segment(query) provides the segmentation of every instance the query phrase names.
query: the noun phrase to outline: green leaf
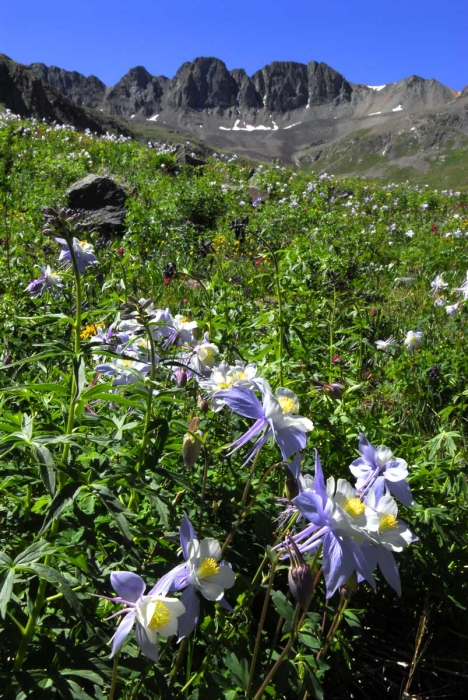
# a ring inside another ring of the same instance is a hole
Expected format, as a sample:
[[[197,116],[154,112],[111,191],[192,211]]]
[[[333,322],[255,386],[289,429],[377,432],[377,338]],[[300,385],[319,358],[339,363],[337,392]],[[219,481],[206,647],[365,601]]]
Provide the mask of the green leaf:
[[[6,610],[11,597],[15,580],[16,573],[14,568],[9,569],[4,579],[2,587],[0,591],[0,616],[4,619],[6,614]]]
[[[281,591],[274,591],[272,595],[272,600],[274,605],[277,612],[281,617],[285,618],[286,621],[291,622],[293,618],[294,614],[294,609],[291,603]]]
[[[244,657],[239,661],[236,655],[230,651],[224,659],[226,667],[231,671],[232,677],[238,686],[242,688],[242,690],[246,691],[248,686],[249,670],[247,661]]]
[[[76,402],[80,397],[84,387],[86,377],[85,376],[85,364],[83,356],[79,355],[73,359],[73,372],[75,380],[75,393],[73,397],[73,402]]]
[[[38,540],[25,549],[24,551],[17,555],[13,563],[14,566],[23,566],[33,562],[37,561],[47,554],[50,554],[56,551],[46,540]]]
[[[55,497],[52,502],[43,524],[38,535],[42,535],[50,526],[55,519],[60,516],[63,510],[74,501],[81,488],[81,485],[71,482],[73,483],[66,484]]]
[[[70,583],[62,574],[52,567],[35,562],[26,567],[34,572],[41,578],[52,584],[56,584],[59,589],[63,594],[65,598],[74,611],[80,615],[82,611],[82,607],[78,598],[71,588]]]
[[[39,464],[40,473],[45,487],[50,496],[54,498],[56,486],[55,464],[52,455],[47,447],[46,447],[40,443],[33,441],[32,446],[34,454]]]

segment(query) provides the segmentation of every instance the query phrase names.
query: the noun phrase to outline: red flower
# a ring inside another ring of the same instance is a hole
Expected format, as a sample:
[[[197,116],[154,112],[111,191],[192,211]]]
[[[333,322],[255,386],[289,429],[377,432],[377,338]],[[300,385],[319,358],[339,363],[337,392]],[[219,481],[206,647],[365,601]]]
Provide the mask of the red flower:
[[[170,277],[166,277],[164,280],[164,285],[167,286],[170,284],[171,280],[171,278]]]
[[[118,247],[117,252],[119,255],[124,255],[125,252],[123,248],[119,248]]]

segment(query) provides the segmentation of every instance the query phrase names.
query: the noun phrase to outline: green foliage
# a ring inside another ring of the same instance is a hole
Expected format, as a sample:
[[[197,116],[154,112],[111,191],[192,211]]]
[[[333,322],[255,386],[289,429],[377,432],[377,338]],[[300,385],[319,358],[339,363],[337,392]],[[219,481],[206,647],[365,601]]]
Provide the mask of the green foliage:
[[[100,139],[61,128],[0,117],[0,608],[0,681],[6,700],[28,698],[108,698],[112,672],[108,643],[115,631],[117,606],[101,596],[111,596],[110,572],[135,571],[152,585],[178,562],[176,534],[185,511],[200,534],[227,543],[225,556],[236,572],[236,585],[225,594],[235,613],[203,599],[197,632],[179,646],[172,637],[162,643],[160,663],[147,662],[131,636],[120,656],[116,696],[120,698],[252,698],[267,678],[262,697],[343,697],[369,688],[368,696],[396,697],[408,679],[419,623],[431,601],[425,651],[412,676],[412,692],[430,695],[450,686],[456,695],[466,664],[467,473],[468,360],[465,306],[453,319],[435,301],[429,283],[441,273],[452,291],[451,305],[463,297],[452,289],[462,285],[468,265],[466,196],[400,184],[384,185],[295,172],[277,165],[259,166],[249,181],[249,168],[234,158],[218,157],[201,169],[178,165],[169,151]],[[146,381],[155,394],[138,385],[116,387],[94,368],[116,355],[111,346],[98,357],[90,338],[121,319],[131,300],[151,297],[155,306],[195,319],[229,361],[253,362],[274,388],[282,383],[299,395],[302,413],[315,423],[303,456],[302,471],[312,473],[316,446],[328,475],[347,479],[361,430],[375,445],[384,444],[408,463],[416,508],[401,510],[420,541],[399,557],[403,596],[398,602],[381,579],[376,597],[361,583],[347,608],[334,598],[327,602],[320,582],[311,608],[297,630],[297,613],[287,587],[286,567],[273,556],[285,480],[275,445],[263,447],[250,483],[242,452],[227,458],[224,447],[245,432],[247,422],[227,411],[202,413],[195,381],[178,388],[172,375],[178,359],[157,346],[162,361]],[[100,262],[82,277],[82,315],[77,328],[73,271],[62,270],[63,295],[32,298],[24,289],[38,275],[37,264],[55,267],[59,245],[42,235],[41,206],[63,207],[68,185],[90,172],[109,173],[129,190],[127,230],[122,238],[103,242],[97,231],[89,236]],[[201,455],[192,468],[183,466],[182,447],[192,416],[200,418]],[[407,331],[423,331],[423,345],[411,354],[403,344]],[[266,193],[264,204],[251,205],[248,190],[251,184]],[[237,237],[231,221],[247,216],[250,222]],[[384,354],[374,344],[393,335],[397,339]],[[175,263],[176,274],[167,275],[167,264]],[[268,673],[279,659],[278,670],[268,681]],[[431,658],[441,678],[432,675]]]

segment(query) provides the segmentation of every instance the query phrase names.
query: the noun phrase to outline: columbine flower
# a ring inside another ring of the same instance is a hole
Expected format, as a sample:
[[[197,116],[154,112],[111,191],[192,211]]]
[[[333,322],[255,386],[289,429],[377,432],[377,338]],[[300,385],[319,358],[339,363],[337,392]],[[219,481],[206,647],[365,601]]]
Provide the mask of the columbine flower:
[[[412,352],[422,344],[422,339],[423,333],[420,331],[415,332],[411,331],[408,331],[404,344],[408,347],[409,351]]]
[[[375,344],[378,350],[380,350],[387,353],[391,345],[395,343],[395,339],[392,335],[386,340],[379,340],[375,341]]]
[[[202,389],[211,395],[210,402],[211,409],[215,412],[219,412],[226,403],[217,397],[217,392],[230,389],[232,387],[238,385],[251,387],[255,386],[252,381],[256,375],[257,370],[255,364],[250,364],[246,366],[244,363],[237,361],[234,367],[225,362],[222,362],[214,368],[210,375],[209,379],[200,381],[199,384]]]
[[[466,300],[468,299],[468,270],[466,274],[466,279],[464,283],[458,288],[454,288],[454,291],[458,291],[462,293],[463,295],[463,299]]]
[[[98,260],[94,254],[92,246],[85,241],[79,241],[75,238],[73,238],[72,246],[76,259],[79,274],[83,274],[88,265],[98,263]],[[72,261],[70,249],[68,242],[62,238],[56,238],[55,240],[61,245],[63,246],[59,257],[59,261],[69,266],[72,265]]]
[[[205,538],[200,542],[197,538],[191,522],[185,514],[179,530],[181,545],[185,563],[178,566],[158,583],[168,585],[167,591],[171,592],[185,589],[182,594],[181,599],[185,607],[185,614],[179,618],[178,631],[180,639],[189,635],[193,630],[198,622],[200,605],[196,593],[199,592],[208,600],[217,602],[230,611],[232,609],[224,599],[224,591],[234,585],[235,575],[229,564],[225,562],[220,562],[222,554],[220,545],[215,539]]]
[[[442,275],[437,275],[433,281],[431,283],[431,292],[432,294],[436,294],[441,291],[440,290],[444,289],[449,286],[448,285],[443,278]]]
[[[382,490],[385,485],[395,497],[405,505],[412,506],[414,503],[410,488],[406,480],[408,473],[407,462],[400,458],[396,458],[388,447],[381,445],[376,447],[368,440],[364,434],[360,433],[359,445],[360,457],[353,461],[350,467],[350,471],[357,480],[356,485],[357,490],[363,494],[367,493],[372,486],[376,492]]]
[[[304,448],[306,443],[306,433],[313,429],[312,420],[296,414],[299,408],[297,396],[290,389],[279,388],[274,396],[267,381],[263,379],[257,379],[256,383],[261,388],[263,395],[263,406],[251,389],[241,386],[235,386],[228,390],[221,391],[216,394],[217,398],[221,399],[235,412],[241,415],[256,420],[248,431],[231,445],[231,455],[264,430],[264,434],[259,437],[244,463],[248,461],[257,453],[270,437],[273,437],[279,447],[284,461],[294,458],[288,466],[294,478],[298,478],[300,469],[300,450]]]
[[[49,265],[45,267],[39,265],[35,265],[42,271],[42,277],[35,280],[28,285],[24,290],[29,292],[33,298],[40,297],[46,290],[50,291],[53,296],[58,295],[60,290],[63,286],[62,280],[57,273],[52,271]]]
[[[165,596],[165,577],[152,589],[148,595],[144,595],[146,585],[141,577],[134,573],[121,571],[111,573],[111,583],[118,596],[110,599],[125,606],[123,610],[114,615],[124,615],[113,638],[111,657],[122,647],[136,620],[136,641],[143,653],[150,659],[156,662],[158,661],[158,634],[165,637],[173,635],[177,632],[178,620],[185,612],[185,608],[182,602],[176,599]]]
[[[293,499],[293,503],[311,524],[292,537],[301,553],[313,551],[323,544],[323,568],[327,598],[331,597],[338,587],[345,584],[354,572],[362,579],[366,579],[375,589],[375,579],[359,544],[369,541],[369,536],[365,528],[366,524],[365,505],[357,495],[355,490],[345,479],[338,479],[335,487],[335,480],[332,476],[327,481],[326,487],[318,453],[316,451],[316,464],[313,491],[308,490]],[[288,545],[281,545],[283,551]],[[289,556],[285,551],[282,556]]]
[[[447,305],[445,308],[446,312],[448,315],[453,317],[457,315],[460,309],[460,302],[455,303],[457,304],[451,305]]]
[[[378,565],[383,575],[389,584],[401,596],[401,586],[398,568],[392,553],[401,551],[417,539],[409,529],[405,522],[397,519],[398,510],[397,505],[393,498],[388,495],[382,496],[378,501],[375,491],[371,490],[366,500],[366,528],[372,541],[364,545],[363,552],[372,570]]]
[[[140,381],[151,371],[151,364],[147,362],[143,362],[139,361],[137,354],[133,353],[135,359],[113,358],[111,362],[100,364],[95,367],[96,371],[107,376],[111,376],[115,377],[111,385],[115,386],[128,385]]]

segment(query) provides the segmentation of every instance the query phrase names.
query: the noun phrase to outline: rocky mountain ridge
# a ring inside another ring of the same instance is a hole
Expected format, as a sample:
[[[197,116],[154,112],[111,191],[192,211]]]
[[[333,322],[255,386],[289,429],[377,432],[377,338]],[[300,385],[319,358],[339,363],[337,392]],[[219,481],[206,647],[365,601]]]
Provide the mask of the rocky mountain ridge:
[[[68,109],[70,123],[115,119],[118,127],[146,138],[156,129],[191,135],[217,149],[224,149],[258,159],[278,158],[291,163],[306,162],[314,168],[326,164],[331,171],[335,162],[329,153],[337,154],[343,171],[343,152],[351,153],[346,161],[346,174],[352,174],[359,163],[365,162],[369,152],[379,159],[378,169],[370,169],[370,174],[380,175],[392,153],[392,165],[405,158],[405,141],[411,145],[411,166],[424,172],[428,154],[435,157],[440,148],[468,146],[468,87],[459,93],[435,80],[411,76],[393,84],[373,86],[351,83],[341,74],[324,63],[273,62],[250,76],[241,68],[229,71],[221,59],[201,57],[183,64],[172,79],[152,75],[142,66],[133,67],[115,86],[107,87],[95,76],[85,77],[79,73],[37,63],[27,67],[16,64],[7,81],[5,74],[5,59],[0,61],[0,100],[15,110],[20,101],[11,98],[27,84],[28,99],[38,113],[43,101],[53,104],[58,118],[65,120]],[[356,143],[367,152],[365,159],[355,152]],[[33,100],[31,95],[42,91],[47,98]],[[419,135],[419,152],[415,152],[415,130]],[[52,118],[48,108],[43,116]]]

